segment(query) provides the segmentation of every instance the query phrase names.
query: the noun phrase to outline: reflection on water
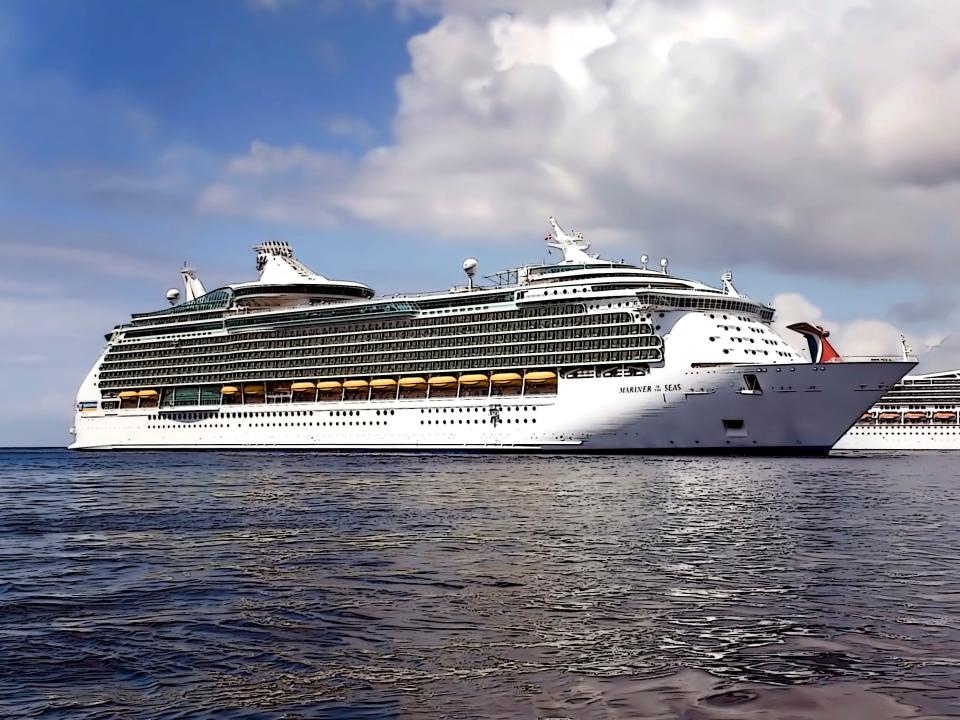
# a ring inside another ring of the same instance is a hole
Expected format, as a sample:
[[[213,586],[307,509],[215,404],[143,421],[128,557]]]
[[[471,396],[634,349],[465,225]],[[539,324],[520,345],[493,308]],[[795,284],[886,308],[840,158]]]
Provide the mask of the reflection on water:
[[[96,455],[22,451],[0,454],[0,715],[45,717],[189,717],[217,711],[221,717],[503,717],[866,718],[960,715],[960,480],[953,456],[935,454],[789,459],[164,453]]]

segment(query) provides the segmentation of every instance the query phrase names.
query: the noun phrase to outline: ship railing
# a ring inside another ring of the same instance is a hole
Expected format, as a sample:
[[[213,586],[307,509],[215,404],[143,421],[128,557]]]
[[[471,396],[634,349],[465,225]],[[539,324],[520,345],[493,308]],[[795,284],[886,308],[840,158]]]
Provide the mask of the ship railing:
[[[860,356],[843,355],[839,362],[917,362],[916,357],[907,357],[905,358],[901,355],[879,356],[880,355]]]

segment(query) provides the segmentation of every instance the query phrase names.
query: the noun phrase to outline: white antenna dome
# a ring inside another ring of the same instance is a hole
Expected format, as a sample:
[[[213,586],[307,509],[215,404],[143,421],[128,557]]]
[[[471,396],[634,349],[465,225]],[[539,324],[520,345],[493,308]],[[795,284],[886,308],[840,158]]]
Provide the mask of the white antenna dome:
[[[473,281],[479,262],[473,258],[467,258],[463,263],[462,267],[468,278],[468,289],[472,291],[474,287],[473,285]]]
[[[171,305],[175,305],[179,300],[181,294],[179,290],[175,288],[170,288],[166,293],[166,298]]]
[[[647,268],[647,264],[649,260],[649,256],[646,254],[642,254],[640,258],[642,269],[646,270]]]

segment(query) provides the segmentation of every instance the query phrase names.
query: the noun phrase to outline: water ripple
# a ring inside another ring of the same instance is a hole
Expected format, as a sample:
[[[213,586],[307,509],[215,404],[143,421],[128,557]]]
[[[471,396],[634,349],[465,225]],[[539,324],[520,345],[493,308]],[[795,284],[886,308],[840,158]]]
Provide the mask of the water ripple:
[[[920,454],[793,460],[643,457],[514,457],[188,453],[78,454],[24,451],[0,453],[0,716],[50,718],[546,717],[565,718],[820,718],[945,717],[960,711],[960,480],[952,455]]]

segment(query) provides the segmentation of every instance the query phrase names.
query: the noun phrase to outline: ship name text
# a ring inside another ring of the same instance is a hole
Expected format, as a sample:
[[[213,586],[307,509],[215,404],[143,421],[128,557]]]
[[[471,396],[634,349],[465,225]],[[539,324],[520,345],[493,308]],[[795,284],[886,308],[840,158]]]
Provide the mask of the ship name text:
[[[677,392],[681,391],[681,384],[666,384],[664,385],[644,385],[626,386],[620,388],[620,393],[625,394],[659,392]]]

